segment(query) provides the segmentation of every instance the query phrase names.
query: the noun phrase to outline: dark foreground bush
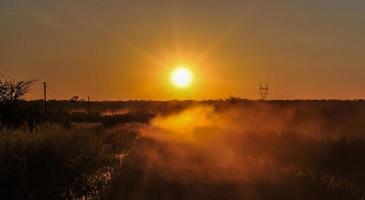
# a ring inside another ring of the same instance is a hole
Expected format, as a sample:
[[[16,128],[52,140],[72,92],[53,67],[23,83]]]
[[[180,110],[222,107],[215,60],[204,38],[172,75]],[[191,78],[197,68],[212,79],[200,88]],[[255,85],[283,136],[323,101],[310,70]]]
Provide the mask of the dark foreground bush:
[[[6,132],[0,134],[0,199],[71,199],[84,197],[91,198],[99,198],[107,191],[112,174],[119,163],[118,156],[126,152],[134,140],[136,135],[130,131],[105,131],[88,129],[84,130],[66,130],[55,127],[42,128],[42,131],[36,133],[18,132]],[[119,142],[120,146],[115,144]]]

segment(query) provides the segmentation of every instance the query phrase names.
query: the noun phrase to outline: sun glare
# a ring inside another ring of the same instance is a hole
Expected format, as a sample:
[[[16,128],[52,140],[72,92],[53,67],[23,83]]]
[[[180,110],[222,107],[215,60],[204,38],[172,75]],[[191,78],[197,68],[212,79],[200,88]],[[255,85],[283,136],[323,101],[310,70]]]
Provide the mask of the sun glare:
[[[192,79],[193,79],[191,71],[187,68],[182,66],[177,68],[172,72],[171,77],[171,81],[173,85],[179,88],[185,88],[191,85]]]

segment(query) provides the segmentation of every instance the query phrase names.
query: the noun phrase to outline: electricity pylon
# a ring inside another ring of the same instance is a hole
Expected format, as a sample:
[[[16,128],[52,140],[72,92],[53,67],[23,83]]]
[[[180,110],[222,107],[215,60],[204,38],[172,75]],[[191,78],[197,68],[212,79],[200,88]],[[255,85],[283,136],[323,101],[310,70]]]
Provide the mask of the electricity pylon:
[[[260,82],[259,92],[261,97],[261,100],[266,100],[268,96],[269,92],[269,87],[267,83],[264,87]]]

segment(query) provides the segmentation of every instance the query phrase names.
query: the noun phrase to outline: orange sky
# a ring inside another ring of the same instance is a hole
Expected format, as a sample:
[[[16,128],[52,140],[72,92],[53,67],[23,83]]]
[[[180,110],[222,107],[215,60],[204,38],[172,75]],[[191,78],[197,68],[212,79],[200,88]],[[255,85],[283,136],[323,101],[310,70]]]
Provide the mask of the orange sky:
[[[307,99],[340,98],[348,99],[365,98],[365,14],[365,2],[354,0],[343,1],[337,0],[283,0],[272,2],[256,0],[211,0],[207,1],[147,0],[134,1],[92,0],[88,1],[24,0],[0,0],[0,75],[5,78],[20,79],[38,79],[28,98],[42,98],[42,82],[47,81],[49,88],[49,98],[66,99],[76,95],[85,98],[90,95],[92,99],[193,99],[224,98],[231,95],[255,99],[259,97],[258,88],[260,82],[269,83],[271,91],[269,98],[275,99],[302,98]],[[174,67],[182,64],[190,68],[194,73],[194,81],[192,87],[179,91],[171,85],[169,76]]]

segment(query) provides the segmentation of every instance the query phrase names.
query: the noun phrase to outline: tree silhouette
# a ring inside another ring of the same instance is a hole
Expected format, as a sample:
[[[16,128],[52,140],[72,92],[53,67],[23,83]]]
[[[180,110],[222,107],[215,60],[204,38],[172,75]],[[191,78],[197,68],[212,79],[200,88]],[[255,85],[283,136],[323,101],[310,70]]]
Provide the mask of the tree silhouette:
[[[31,86],[36,80],[19,81],[7,80],[0,80],[0,122],[1,122],[0,126],[9,129],[14,129],[19,127],[27,123],[29,128],[33,129],[35,122],[35,114],[34,109],[28,108],[24,103],[23,97],[29,90]]]
[[[29,90],[31,86],[35,81],[36,80],[20,81],[4,80],[0,80],[0,102],[5,103],[15,103],[21,101],[23,97]]]

